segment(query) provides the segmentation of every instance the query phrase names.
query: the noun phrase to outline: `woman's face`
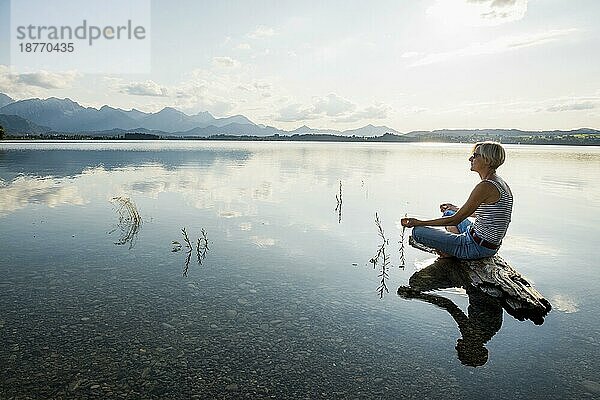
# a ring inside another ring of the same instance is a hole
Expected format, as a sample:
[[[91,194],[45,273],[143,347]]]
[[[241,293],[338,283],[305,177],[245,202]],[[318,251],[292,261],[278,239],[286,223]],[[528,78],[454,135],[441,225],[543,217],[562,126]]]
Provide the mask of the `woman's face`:
[[[480,152],[480,148],[479,146],[475,148],[475,149],[469,160],[471,164],[471,168],[470,166],[471,171],[480,171],[485,165],[485,163],[482,156]]]

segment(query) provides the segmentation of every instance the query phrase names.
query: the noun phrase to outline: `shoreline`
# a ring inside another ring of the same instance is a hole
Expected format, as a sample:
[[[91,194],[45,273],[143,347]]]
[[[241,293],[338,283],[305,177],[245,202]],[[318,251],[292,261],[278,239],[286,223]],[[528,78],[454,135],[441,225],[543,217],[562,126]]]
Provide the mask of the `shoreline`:
[[[64,135],[45,135],[41,136],[6,136],[0,143],[51,142],[94,142],[117,141],[121,142],[138,141],[201,141],[246,142],[291,142],[334,143],[426,143],[467,144],[487,140],[497,141],[503,144],[532,145],[596,146],[600,146],[600,135],[589,136],[584,138],[571,136],[563,137],[494,137],[484,136],[478,137],[474,136],[466,137],[416,138],[408,138],[400,136],[350,137],[326,135],[264,136],[250,136],[216,135],[208,137],[141,137],[137,135],[131,137],[117,136]]]

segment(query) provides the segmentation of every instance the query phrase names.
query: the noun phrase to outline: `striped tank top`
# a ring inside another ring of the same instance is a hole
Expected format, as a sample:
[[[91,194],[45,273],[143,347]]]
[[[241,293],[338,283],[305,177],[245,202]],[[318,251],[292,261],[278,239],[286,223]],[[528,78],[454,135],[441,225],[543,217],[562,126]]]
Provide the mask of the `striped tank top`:
[[[507,184],[498,176],[497,181],[487,179],[483,181],[492,183],[498,190],[500,194],[500,199],[496,202],[492,204],[481,204],[475,212],[475,221],[473,226],[476,235],[496,245],[500,245],[507,231],[511,218],[513,203],[513,196],[511,191]]]

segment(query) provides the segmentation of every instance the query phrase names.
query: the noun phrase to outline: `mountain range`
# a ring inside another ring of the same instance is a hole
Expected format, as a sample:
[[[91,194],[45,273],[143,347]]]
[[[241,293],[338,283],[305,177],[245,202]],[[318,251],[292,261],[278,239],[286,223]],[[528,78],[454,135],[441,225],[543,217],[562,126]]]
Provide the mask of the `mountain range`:
[[[345,135],[369,136],[387,133],[399,134],[399,132],[388,127],[368,125],[359,129],[346,131],[324,130],[314,129],[304,126],[292,131],[287,131],[268,126],[258,125],[241,114],[217,119],[207,111],[189,115],[171,107],[166,107],[155,113],[146,113],[135,109],[125,110],[104,105],[99,109],[82,106],[69,98],[61,99],[53,97],[45,99],[37,98],[15,101],[8,96],[0,93],[0,123],[8,133],[92,133],[108,134],[113,131],[139,131],[156,133],[165,136],[190,136],[205,137],[218,134],[235,135],[268,136],[276,134],[285,135],[297,133],[331,133]]]
[[[155,113],[147,113],[135,109],[125,110],[104,105],[99,109],[82,106],[69,98],[61,99],[53,97],[45,99],[34,98],[16,101],[0,92],[0,124],[8,134],[38,134],[51,133],[108,136],[122,135],[127,132],[150,133],[165,137],[207,137],[216,135],[249,136],[263,137],[277,135],[312,135],[317,134],[364,137],[381,136],[388,134],[403,136],[407,138],[448,136],[455,137],[480,136],[513,137],[517,136],[538,135],[556,136],[570,134],[599,134],[600,131],[587,128],[569,131],[526,131],[511,129],[448,130],[400,132],[386,126],[375,126],[370,124],[359,128],[341,131],[330,129],[316,129],[303,125],[296,129],[288,131],[255,123],[243,115],[235,115],[218,119],[207,111],[190,115],[168,106]]]

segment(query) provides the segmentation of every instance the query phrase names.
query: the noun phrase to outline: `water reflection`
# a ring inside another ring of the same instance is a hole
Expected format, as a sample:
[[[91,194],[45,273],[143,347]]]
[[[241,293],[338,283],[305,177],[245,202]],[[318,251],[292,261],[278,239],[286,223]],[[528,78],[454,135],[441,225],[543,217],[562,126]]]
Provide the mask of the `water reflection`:
[[[0,179],[0,216],[6,215],[18,210],[26,207],[30,204],[44,204],[51,208],[62,205],[84,205],[90,201],[81,193],[80,188],[74,181],[65,178],[57,179],[49,177],[29,176],[18,176],[9,182]]]
[[[426,300],[450,312],[462,333],[450,332],[451,344],[437,343],[440,311],[425,303],[375,297],[383,262],[372,271],[367,261],[382,244],[372,220],[377,210],[385,235],[390,268],[386,288],[405,285],[413,271],[395,270],[401,227],[393,224],[406,212],[427,216],[438,201],[434,193],[444,193],[444,200],[461,201],[474,182],[464,171],[466,146],[377,146],[245,143],[216,145],[196,142],[169,161],[161,149],[145,143],[146,152],[120,144],[104,155],[88,150],[104,144],[81,144],[79,162],[61,172],[59,158],[73,165],[76,154],[58,151],[52,154],[23,147],[25,167],[20,166],[17,154],[0,154],[0,223],[3,229],[0,293],[0,331],[6,338],[0,358],[9,362],[0,397],[58,397],[38,382],[67,386],[60,378],[72,369],[82,370],[83,392],[69,392],[72,397],[98,396],[99,390],[89,388],[99,382],[115,395],[136,396],[125,391],[152,388],[157,397],[178,397],[169,384],[182,377],[180,366],[190,362],[189,380],[203,397],[262,397],[254,391],[258,375],[266,397],[281,392],[283,397],[317,397],[327,392],[330,397],[392,397],[404,391],[407,397],[493,397],[511,392],[514,398],[534,398],[540,388],[556,386],[554,397],[584,397],[576,381],[595,381],[597,332],[594,320],[599,295],[588,288],[596,286],[593,238],[597,236],[600,216],[587,198],[600,192],[599,153],[585,163],[555,162],[552,152],[543,173],[563,178],[571,174],[585,180],[590,194],[582,194],[577,187],[563,186],[564,195],[546,197],[536,160],[526,156],[506,165],[516,188],[520,188],[520,206],[503,253],[517,264],[527,263],[527,274],[553,296],[557,308],[576,314],[555,313],[552,321],[539,330],[532,324],[504,324],[488,356],[487,345],[502,324],[502,302],[472,286],[467,289],[470,298],[444,298],[430,288],[466,285],[459,280],[438,284],[422,270],[412,278],[404,297]],[[117,195],[135,199],[145,221],[134,249],[114,245],[106,234],[117,219],[108,201]],[[343,184],[344,226],[331,211],[340,180]],[[198,266],[198,240],[203,226],[211,239],[207,258]],[[457,352],[466,365],[481,365],[493,357],[484,372],[471,375],[455,360]],[[417,265],[426,257],[406,245],[406,263]],[[180,240],[182,250],[171,255],[170,240]],[[347,275],[349,264],[367,264],[366,268]],[[519,351],[520,358],[499,357],[497,353]],[[322,383],[315,391],[306,392],[307,381]],[[186,227],[190,246],[185,246],[180,227]],[[237,393],[224,392],[234,381],[239,387]],[[417,333],[430,331],[434,335],[424,339]],[[115,354],[120,373],[114,376]],[[247,151],[249,158],[232,156]],[[215,154],[204,158],[206,147]]]
[[[409,286],[401,286],[398,290],[398,295],[406,299],[416,299],[427,302],[447,311],[453,318],[458,325],[462,337],[457,340],[456,349],[458,357],[462,364],[475,367],[484,365],[488,360],[488,351],[485,345],[500,329],[502,325],[503,309],[519,320],[530,319],[537,325],[541,325],[550,308],[549,302],[547,308],[531,309],[524,310],[517,306],[522,300],[507,293],[495,296],[488,294],[481,290],[473,280],[470,268],[456,259],[438,258],[430,265],[425,268],[414,273],[409,280]],[[449,288],[463,288],[468,296],[469,306],[466,314],[451,300],[443,296],[427,292]]]
[[[5,179],[11,180],[21,175],[45,176],[59,178],[81,175],[85,170],[100,167],[110,171],[136,166],[160,165],[170,171],[182,166],[210,167],[221,160],[240,165],[246,163],[250,157],[251,152],[239,149],[216,151],[207,149],[181,150],[162,150],[148,149],[148,151],[128,151],[121,149],[115,151],[93,150],[86,147],[85,151],[64,149],[46,149],[33,151],[29,150],[8,151],[0,150],[2,163],[1,176]]]

